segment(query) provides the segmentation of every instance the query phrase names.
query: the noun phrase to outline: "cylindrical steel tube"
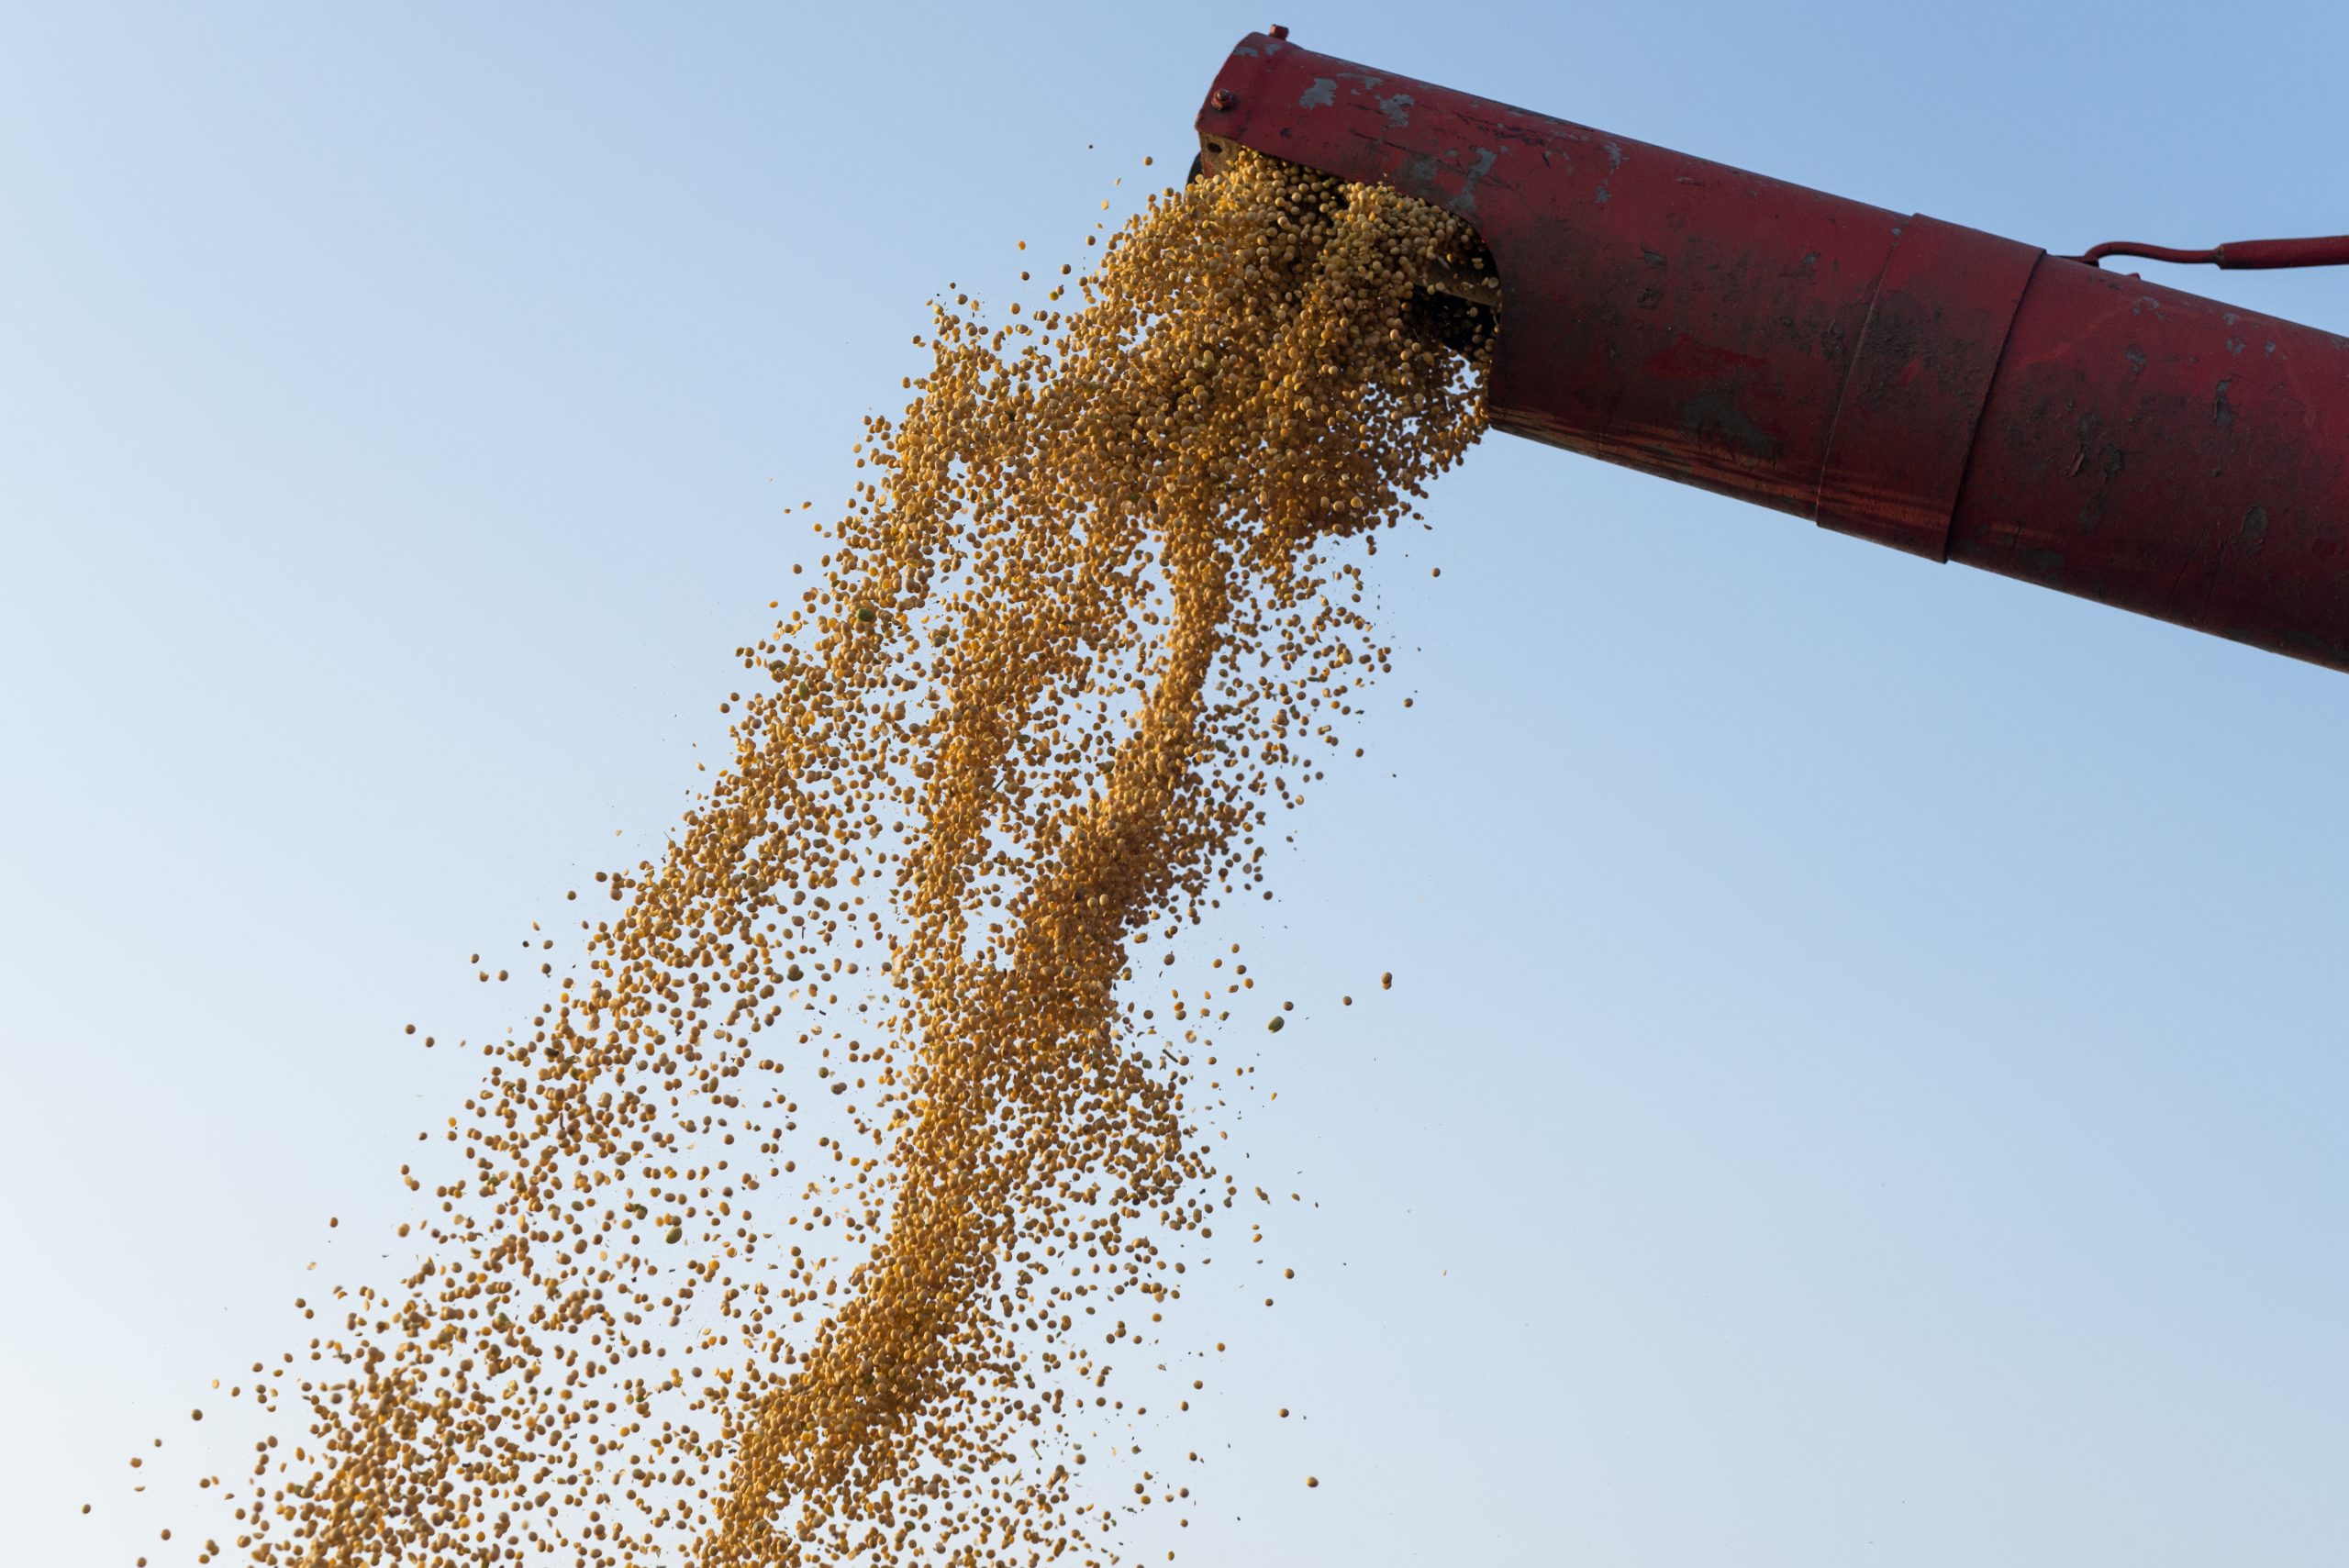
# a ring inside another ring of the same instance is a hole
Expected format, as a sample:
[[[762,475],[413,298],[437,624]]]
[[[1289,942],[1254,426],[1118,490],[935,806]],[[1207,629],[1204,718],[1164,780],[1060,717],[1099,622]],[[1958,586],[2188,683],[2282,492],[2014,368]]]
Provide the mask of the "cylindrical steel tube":
[[[1219,73],[1197,122],[1208,162],[1234,144],[1432,201],[1473,221],[1494,259],[1502,300],[1489,397],[1495,427],[1801,516],[1935,560],[1956,560],[2327,665],[2349,670],[2349,342],[1942,221],[1853,202],[1251,35]]]

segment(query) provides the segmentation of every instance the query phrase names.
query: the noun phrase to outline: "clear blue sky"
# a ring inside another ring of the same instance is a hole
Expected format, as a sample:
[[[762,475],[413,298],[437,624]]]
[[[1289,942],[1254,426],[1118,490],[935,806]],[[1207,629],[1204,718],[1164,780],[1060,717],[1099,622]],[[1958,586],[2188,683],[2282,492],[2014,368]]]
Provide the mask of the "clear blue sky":
[[[5,823],[0,1486],[11,1562],[116,1562],[205,1521],[174,1460],[165,1507],[129,1496],[125,1457],[158,1431],[184,1451],[207,1378],[296,1342],[290,1297],[384,1250],[405,1197],[390,1173],[473,1071],[398,1032],[481,1033],[511,1009],[473,984],[467,953],[510,948],[583,869],[658,840],[718,738],[736,647],[811,538],[784,506],[843,495],[860,413],[892,408],[932,288],[1008,282],[1019,238],[1062,256],[1148,153],[1179,172],[1197,99],[1234,39],[1276,19],[1314,47],[1790,179],[2070,250],[2121,235],[2180,243],[2343,229],[2339,104],[2349,24],[2337,6],[1810,4],[918,7],[151,6],[17,2],[0,14],[0,809]],[[1652,1565],[2335,1564],[2349,1557],[2349,1080],[2340,984],[2349,929],[2349,678],[1815,531],[1794,520],[1497,438],[1441,492],[1385,583],[1404,658],[1360,730],[1369,753],[1298,815],[1269,916],[1230,929],[1299,1015],[1270,1049],[1240,1172],[1319,1201],[1274,1238],[1300,1276],[1272,1314],[1213,1287],[1186,1302],[1196,1337],[1233,1347],[1192,1443],[1214,1460],[1183,1560],[1251,1568],[1304,1562]],[[2266,311],[2349,328],[2349,277],[2174,275]]]

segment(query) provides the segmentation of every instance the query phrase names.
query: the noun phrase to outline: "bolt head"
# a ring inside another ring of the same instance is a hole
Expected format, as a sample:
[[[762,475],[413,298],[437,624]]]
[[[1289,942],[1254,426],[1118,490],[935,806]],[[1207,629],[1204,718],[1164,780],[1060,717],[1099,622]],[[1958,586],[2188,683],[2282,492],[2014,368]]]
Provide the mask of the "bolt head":
[[[1235,106],[1237,101],[1236,96],[1230,89],[1218,88],[1212,94],[1209,99],[1209,106],[1215,110],[1227,111]]]

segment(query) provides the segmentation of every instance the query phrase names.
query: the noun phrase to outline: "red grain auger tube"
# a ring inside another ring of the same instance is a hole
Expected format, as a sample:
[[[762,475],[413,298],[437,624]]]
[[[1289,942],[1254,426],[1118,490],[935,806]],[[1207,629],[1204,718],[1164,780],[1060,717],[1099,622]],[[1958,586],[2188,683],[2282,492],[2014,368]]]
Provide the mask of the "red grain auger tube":
[[[1496,428],[1778,509],[1935,561],[1956,561],[2327,666],[2349,670],[2349,341],[1935,218],[1874,207],[1302,50],[1277,34],[1245,38],[1219,73],[1197,121],[1207,167],[1235,144],[1355,182],[1387,184],[1473,222],[1497,272],[1500,318],[1488,395]]]

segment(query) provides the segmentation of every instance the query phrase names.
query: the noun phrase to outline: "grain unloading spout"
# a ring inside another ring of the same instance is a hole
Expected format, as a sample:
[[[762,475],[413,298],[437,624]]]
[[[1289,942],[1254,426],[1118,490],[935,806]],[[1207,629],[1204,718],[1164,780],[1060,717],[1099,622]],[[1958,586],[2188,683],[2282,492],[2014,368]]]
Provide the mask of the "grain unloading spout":
[[[1899,214],[1250,35],[1231,52],[1198,116],[1204,163],[1241,146],[1359,183],[1387,184],[1475,223],[1497,278],[1499,320],[1488,392],[1497,428],[1815,519],[1823,526],[1935,560],[1960,562],[2338,669],[2349,669],[2349,340],[2105,270],[2107,254],[2264,267],[2349,261],[2349,239],[2235,243],[2203,253],[2122,244],[2067,257],[1926,216]],[[1431,285],[1485,307],[1497,287],[1472,271]]]

